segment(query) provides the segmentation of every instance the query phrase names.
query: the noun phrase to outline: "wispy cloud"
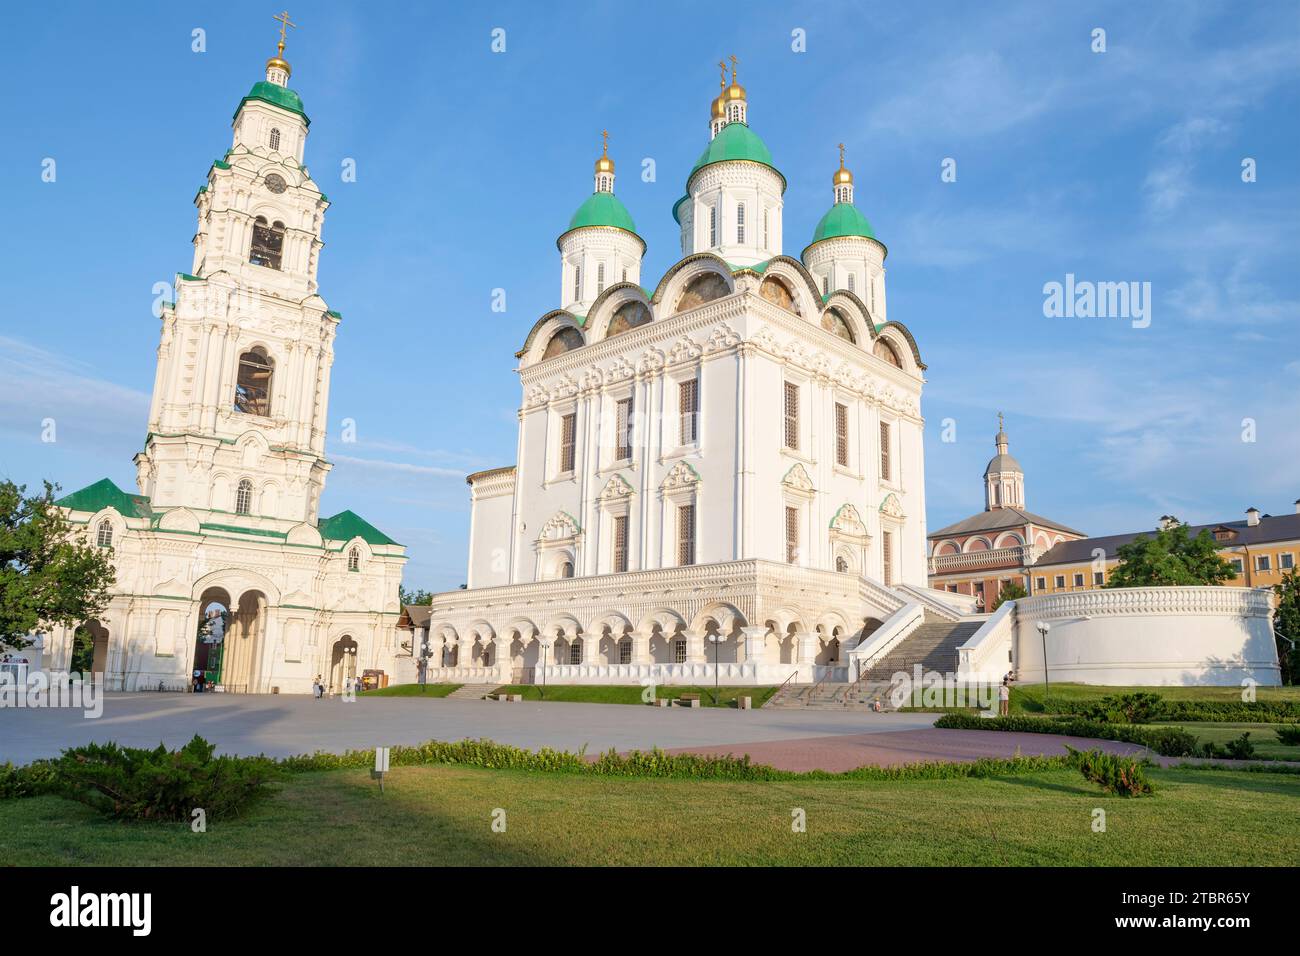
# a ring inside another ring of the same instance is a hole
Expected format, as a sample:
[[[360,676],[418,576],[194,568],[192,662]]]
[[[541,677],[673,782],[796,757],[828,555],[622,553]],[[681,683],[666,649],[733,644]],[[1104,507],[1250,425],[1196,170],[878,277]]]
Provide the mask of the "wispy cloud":
[[[363,458],[332,453],[331,458],[335,463],[341,463],[360,468],[436,477],[465,479],[465,472],[461,469],[451,468],[391,460]]]

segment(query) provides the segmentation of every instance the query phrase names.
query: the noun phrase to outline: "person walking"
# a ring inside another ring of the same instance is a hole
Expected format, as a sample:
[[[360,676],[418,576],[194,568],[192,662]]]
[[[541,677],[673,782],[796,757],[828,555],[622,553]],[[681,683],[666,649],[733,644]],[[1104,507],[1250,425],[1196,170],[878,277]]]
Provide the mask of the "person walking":
[[[999,687],[999,716],[1009,716],[1009,707],[1010,687],[1007,678],[1004,678]]]

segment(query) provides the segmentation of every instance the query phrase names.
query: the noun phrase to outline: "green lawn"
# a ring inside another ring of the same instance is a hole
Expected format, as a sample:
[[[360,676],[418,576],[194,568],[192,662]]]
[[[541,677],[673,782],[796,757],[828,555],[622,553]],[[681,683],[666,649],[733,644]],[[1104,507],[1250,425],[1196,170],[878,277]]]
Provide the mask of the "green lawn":
[[[1071,683],[1057,683],[1053,681],[1050,686],[1050,696],[1057,700],[1098,700],[1105,696],[1142,692],[1155,693],[1170,701],[1188,700],[1241,702],[1242,688],[1235,686],[1152,686],[1112,687]],[[1011,696],[1011,713],[1042,713],[1044,685],[1040,684],[1013,685]],[[1256,698],[1261,701],[1300,701],[1300,686],[1281,687],[1256,687]]]
[[[525,701],[573,702],[642,705],[644,688],[638,685],[561,685],[551,684],[544,688],[540,685],[508,685],[497,688],[494,693],[522,694]],[[737,697],[750,695],[754,709],[761,707],[776,691],[776,687],[733,687],[723,686],[717,689],[718,706],[734,707]],[[679,698],[684,694],[699,694],[702,707],[715,706],[713,700],[714,688],[710,685],[690,686],[656,686],[656,697],[663,699]]]
[[[440,698],[446,697],[464,685],[456,683],[435,683],[426,685],[412,684],[401,684],[379,689],[361,692],[361,696],[376,697],[390,696],[395,697],[417,697]]]
[[[1255,756],[1293,761],[1300,761],[1300,746],[1283,745],[1277,738],[1276,730],[1280,725],[1272,723],[1182,721],[1154,721],[1148,726],[1175,726],[1180,727],[1195,735],[1200,743],[1211,742],[1221,746],[1238,737],[1245,731],[1250,732],[1250,741],[1255,747]]]
[[[399,768],[389,774],[383,796],[365,770],[347,770],[295,775],[238,821],[210,821],[207,833],[193,834],[187,824],[123,824],[111,822],[82,805],[53,797],[0,801],[0,857],[9,865],[608,865],[612,864],[685,865],[765,864],[882,866],[905,865],[1292,865],[1300,856],[1300,826],[1295,815],[1300,777],[1258,772],[1152,770],[1157,795],[1136,800],[1104,796],[1072,769],[986,779],[875,782],[828,780],[745,782],[587,777],[569,774],[431,766]],[[506,810],[506,833],[494,833],[490,825],[495,808]],[[807,833],[791,832],[794,808],[806,811]],[[1106,810],[1106,833],[1092,832],[1094,808]]]

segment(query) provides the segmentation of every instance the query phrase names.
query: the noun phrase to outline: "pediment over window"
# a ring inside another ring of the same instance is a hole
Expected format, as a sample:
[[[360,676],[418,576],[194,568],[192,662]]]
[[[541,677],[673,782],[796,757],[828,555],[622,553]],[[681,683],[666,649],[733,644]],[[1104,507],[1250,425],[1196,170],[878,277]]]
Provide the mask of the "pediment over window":
[[[581,533],[581,529],[576,520],[566,512],[560,511],[554,515],[543,525],[539,537],[539,541],[558,541],[576,537]]]
[[[621,475],[615,474],[606,484],[600,495],[602,501],[615,500],[631,496],[634,492],[632,486]]]
[[[701,480],[699,475],[694,468],[684,461],[679,461],[670,471],[661,485],[661,490],[669,491],[695,485]]]
[[[836,513],[831,522],[831,529],[844,534],[856,536],[863,536],[867,533],[865,524],[855,506],[850,503],[844,503]]]
[[[905,515],[898,498],[895,494],[889,493],[883,500],[879,508],[879,512],[884,516],[896,519],[903,519]]]
[[[815,490],[812,482],[806,470],[802,464],[796,463],[788,471],[782,480],[782,484],[791,489],[803,492],[811,492]]]

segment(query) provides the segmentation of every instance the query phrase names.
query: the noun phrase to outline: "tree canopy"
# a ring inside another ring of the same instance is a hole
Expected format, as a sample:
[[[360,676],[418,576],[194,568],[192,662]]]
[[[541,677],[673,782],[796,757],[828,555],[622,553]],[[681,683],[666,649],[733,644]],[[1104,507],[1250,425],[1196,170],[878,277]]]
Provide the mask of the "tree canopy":
[[[92,546],[74,529],[65,512],[54,503],[56,487],[47,481],[42,494],[27,496],[26,487],[0,480],[0,644],[15,650],[29,645],[28,635],[59,625],[76,626],[99,615],[107,605],[114,576],[109,550]]]
[[[1011,580],[1004,582],[991,608],[995,612],[1005,601],[1012,601],[1027,597],[1027,591],[1020,580]]]
[[[1153,536],[1141,535],[1117,549],[1119,564],[1112,570],[1106,588],[1126,588],[1150,586],[1181,586],[1218,585],[1237,576],[1233,566],[1219,555],[1217,543],[1207,530],[1202,530],[1196,537],[1191,537],[1189,525],[1171,522],[1167,526],[1156,530]]]

